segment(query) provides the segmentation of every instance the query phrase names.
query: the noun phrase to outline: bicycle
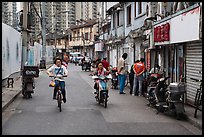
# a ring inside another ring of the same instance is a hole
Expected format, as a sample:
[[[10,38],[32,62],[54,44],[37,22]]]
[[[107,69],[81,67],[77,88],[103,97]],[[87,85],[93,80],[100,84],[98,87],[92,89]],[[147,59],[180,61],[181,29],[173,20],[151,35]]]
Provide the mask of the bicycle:
[[[57,102],[59,109],[60,113],[62,110],[61,103],[62,105],[63,97],[62,92],[60,86],[58,86],[54,85],[55,89],[57,90],[56,97]],[[59,83],[60,82],[60,78],[64,77],[68,77],[65,75],[61,76],[48,76],[52,78],[53,77],[56,82],[56,79]]]
[[[195,107],[194,118],[198,117],[197,116],[197,110],[201,110],[201,111],[203,110],[198,107],[202,106],[202,80],[193,78],[189,78],[192,80],[196,82],[199,82],[200,84],[200,86],[197,90],[194,103]]]

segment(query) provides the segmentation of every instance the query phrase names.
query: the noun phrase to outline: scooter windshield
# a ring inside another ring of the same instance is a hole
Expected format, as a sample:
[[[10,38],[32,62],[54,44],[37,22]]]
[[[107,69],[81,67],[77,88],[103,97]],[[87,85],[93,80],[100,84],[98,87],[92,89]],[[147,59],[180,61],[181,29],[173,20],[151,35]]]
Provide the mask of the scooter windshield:
[[[105,82],[102,80],[98,81],[100,82],[100,85],[104,91],[105,90],[107,89],[107,85],[106,82]]]

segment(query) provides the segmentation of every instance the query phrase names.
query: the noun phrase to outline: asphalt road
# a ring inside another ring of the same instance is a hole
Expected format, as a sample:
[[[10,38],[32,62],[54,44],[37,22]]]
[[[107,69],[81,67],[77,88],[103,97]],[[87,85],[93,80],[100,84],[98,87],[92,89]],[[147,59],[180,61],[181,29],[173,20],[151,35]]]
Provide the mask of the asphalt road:
[[[2,114],[2,134],[5,135],[108,135],[160,135],[201,135],[202,131],[199,130],[185,121],[180,121],[170,116],[162,114],[156,114],[156,111],[146,105],[147,101],[144,97],[132,96],[128,94],[122,95],[118,94],[118,90],[110,90],[109,95],[108,107],[106,108],[96,103],[94,96],[93,81],[89,75],[90,72],[81,71],[81,67],[70,64],[68,70],[69,73],[66,79],[67,103],[62,104],[62,112],[59,112],[56,101],[52,99],[53,88],[48,87],[50,79],[46,74],[45,71],[40,72],[40,77],[36,79],[36,85],[35,92],[32,99],[23,99],[21,93],[17,98]]]

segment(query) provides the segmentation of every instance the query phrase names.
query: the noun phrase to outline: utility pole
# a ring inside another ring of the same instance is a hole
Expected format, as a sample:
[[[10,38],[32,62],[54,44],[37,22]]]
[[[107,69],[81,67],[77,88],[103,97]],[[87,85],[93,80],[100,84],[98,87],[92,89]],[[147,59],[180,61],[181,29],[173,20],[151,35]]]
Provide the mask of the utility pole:
[[[21,67],[22,71],[25,65],[28,60],[28,55],[27,51],[28,47],[28,37],[27,26],[27,22],[28,18],[27,20],[28,10],[28,2],[24,2],[23,5],[23,22],[22,37],[23,41],[22,46],[22,62]]]
[[[42,25],[41,23],[42,27],[42,59],[44,66],[45,69],[46,67],[46,28],[45,24],[46,26],[45,17],[45,2],[42,2],[41,4],[42,16],[41,17],[42,21]]]

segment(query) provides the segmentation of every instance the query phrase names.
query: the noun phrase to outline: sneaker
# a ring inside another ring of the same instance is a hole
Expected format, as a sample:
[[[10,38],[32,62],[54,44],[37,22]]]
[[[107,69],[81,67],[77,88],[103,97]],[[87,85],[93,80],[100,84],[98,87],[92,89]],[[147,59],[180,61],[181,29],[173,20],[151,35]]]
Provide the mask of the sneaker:
[[[53,97],[53,100],[56,100],[56,97]]]
[[[132,94],[132,96],[137,96],[134,94]]]
[[[120,92],[120,94],[127,94],[124,92]]]

